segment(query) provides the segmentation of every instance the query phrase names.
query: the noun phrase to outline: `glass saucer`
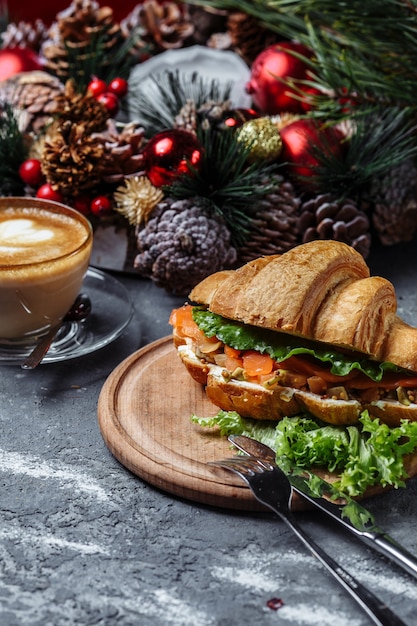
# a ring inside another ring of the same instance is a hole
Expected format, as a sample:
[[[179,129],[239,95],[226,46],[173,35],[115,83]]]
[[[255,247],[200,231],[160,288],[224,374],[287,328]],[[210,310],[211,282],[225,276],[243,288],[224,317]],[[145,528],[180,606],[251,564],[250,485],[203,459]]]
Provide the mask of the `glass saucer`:
[[[48,352],[42,360],[42,364],[63,361],[86,355],[107,345],[119,337],[132,318],[133,310],[132,302],[128,291],[117,279],[94,268],[89,267],[81,291],[89,295],[92,305],[91,313],[84,322],[65,322],[60,329]],[[20,363],[30,352],[32,348],[24,346],[0,346],[0,364],[13,364]]]

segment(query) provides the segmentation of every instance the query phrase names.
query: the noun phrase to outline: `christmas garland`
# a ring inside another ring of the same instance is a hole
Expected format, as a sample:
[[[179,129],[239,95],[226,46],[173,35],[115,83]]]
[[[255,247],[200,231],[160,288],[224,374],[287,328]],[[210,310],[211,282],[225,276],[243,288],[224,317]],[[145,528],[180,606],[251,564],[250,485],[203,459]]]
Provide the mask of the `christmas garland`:
[[[284,12],[285,3],[243,3],[224,2],[184,3],[144,0],[120,24],[114,20],[112,9],[91,0],[74,0],[51,25],[8,22],[3,29],[0,56],[0,154],[0,194],[34,196],[63,202],[88,215],[96,228],[110,223],[127,228],[134,241],[133,270],[176,294],[186,295],[195,284],[210,273],[235,266],[265,254],[277,254],[312,239],[337,239],[350,244],[366,258],[374,239],[387,246],[411,240],[417,227],[417,190],[415,108],[410,99],[410,65],[417,53],[417,20],[414,3],[380,2],[367,7],[368,14],[396,16],[392,29],[407,28],[409,50],[394,32],[384,54],[382,33],[362,30],[346,42],[341,8],[329,11],[328,2],[294,2],[292,18]],[[250,107],[233,106],[230,85],[204,81],[197,71],[186,79],[177,71],[167,71],[155,81],[153,94],[133,88],[134,68],[165,52],[197,46],[231,52],[247,65],[248,79],[243,90],[252,97]],[[352,2],[349,24],[360,14],[361,3]],[[367,39],[367,46],[351,44]],[[366,67],[374,81],[365,78]],[[131,113],[139,110],[140,120]]]

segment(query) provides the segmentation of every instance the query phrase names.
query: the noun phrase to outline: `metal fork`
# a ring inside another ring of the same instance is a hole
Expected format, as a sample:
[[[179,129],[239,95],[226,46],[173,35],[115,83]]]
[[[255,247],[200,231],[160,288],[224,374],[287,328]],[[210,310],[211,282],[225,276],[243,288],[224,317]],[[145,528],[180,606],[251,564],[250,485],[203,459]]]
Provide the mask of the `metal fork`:
[[[304,545],[322,564],[327,570],[351,596],[367,614],[376,625],[383,626],[407,626],[404,622],[397,616],[380,600],[345,570],[303,531],[295,519],[290,509],[290,502],[292,494],[292,487],[288,479],[279,467],[268,462],[254,457],[237,457],[208,463],[232,471],[245,481],[258,501],[259,501],[277,514],[295,534]]]

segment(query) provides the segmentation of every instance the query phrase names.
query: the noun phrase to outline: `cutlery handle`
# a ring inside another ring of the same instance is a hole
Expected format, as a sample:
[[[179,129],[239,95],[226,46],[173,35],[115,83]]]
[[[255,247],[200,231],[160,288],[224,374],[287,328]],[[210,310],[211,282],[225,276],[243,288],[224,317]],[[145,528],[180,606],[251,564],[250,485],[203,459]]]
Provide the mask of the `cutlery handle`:
[[[415,577],[417,576],[417,558],[409,552],[388,535],[386,534],[377,534],[368,539],[364,537],[365,542],[371,547],[376,548],[380,553],[389,558],[408,572]]]
[[[417,558],[409,552],[387,534],[380,530],[377,532],[366,531],[358,529],[348,520],[342,519],[339,507],[335,504],[321,498],[310,496],[297,487],[293,486],[293,490],[301,497],[323,513],[330,517],[340,525],[360,539],[369,547],[376,550],[381,554],[388,558],[410,574],[417,578]]]
[[[59,323],[58,325],[50,329],[48,333],[37,343],[35,347],[25,359],[22,363],[21,366],[22,369],[33,369],[37,367],[40,363],[45,355],[48,351],[56,335],[62,324],[63,323]]]
[[[381,626],[406,626],[406,624],[397,616],[380,600],[372,593],[345,570],[301,529],[291,515],[275,509],[278,514],[302,542],[322,564],[327,570],[363,609],[376,625]]]

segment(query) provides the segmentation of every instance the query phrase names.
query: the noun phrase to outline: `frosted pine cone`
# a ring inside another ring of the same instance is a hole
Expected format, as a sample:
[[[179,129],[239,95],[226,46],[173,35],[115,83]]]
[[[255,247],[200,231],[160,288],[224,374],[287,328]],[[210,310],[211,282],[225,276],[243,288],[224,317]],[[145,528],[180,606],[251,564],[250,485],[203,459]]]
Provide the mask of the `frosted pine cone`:
[[[319,239],[334,240],[344,242],[356,249],[365,259],[368,255],[371,243],[370,224],[367,215],[354,204],[350,199],[340,200],[333,199],[330,194],[321,194],[309,200],[302,205],[298,224],[302,243]]]
[[[247,262],[262,255],[280,254],[295,246],[298,242],[299,231],[298,226],[298,215],[300,200],[295,193],[292,184],[287,181],[283,181],[276,192],[270,194],[258,202],[258,209],[255,216],[251,221],[252,233],[242,247],[238,249],[238,256],[239,262]]]
[[[373,211],[372,216],[373,224],[380,240],[383,245],[391,245],[412,240],[417,227],[417,169],[411,160],[408,160],[393,168],[381,179],[374,181],[371,190],[371,197],[373,204]]]
[[[21,21],[17,23],[10,22],[4,32],[1,33],[1,48],[10,48],[19,47],[28,48],[38,53],[46,37],[47,29],[44,23],[41,19],[37,19],[33,23]]]
[[[230,233],[220,219],[207,216],[203,209],[196,205],[190,200],[182,200],[174,201],[168,198],[158,204],[145,227],[137,230],[137,240],[138,254],[133,265],[143,277],[150,278],[158,285],[175,294],[186,296],[194,286],[204,278],[212,273],[232,266],[236,259],[236,250],[230,245]]]

